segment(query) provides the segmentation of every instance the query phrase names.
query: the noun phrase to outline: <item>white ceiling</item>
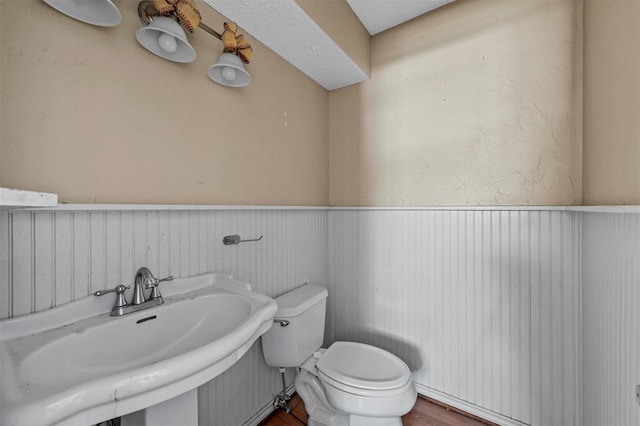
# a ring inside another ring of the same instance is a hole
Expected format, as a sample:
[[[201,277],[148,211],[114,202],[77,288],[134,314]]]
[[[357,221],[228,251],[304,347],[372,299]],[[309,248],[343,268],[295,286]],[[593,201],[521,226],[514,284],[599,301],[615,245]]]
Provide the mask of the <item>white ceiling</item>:
[[[347,2],[371,35],[374,35],[412,19],[430,11],[452,2],[453,0],[346,0]]]
[[[235,21],[243,29],[326,89],[331,90],[355,84],[369,78],[350,57],[292,0],[203,0],[210,6],[229,19]],[[346,0],[371,35],[405,22],[455,0]],[[259,52],[254,52],[254,63],[259,67]]]

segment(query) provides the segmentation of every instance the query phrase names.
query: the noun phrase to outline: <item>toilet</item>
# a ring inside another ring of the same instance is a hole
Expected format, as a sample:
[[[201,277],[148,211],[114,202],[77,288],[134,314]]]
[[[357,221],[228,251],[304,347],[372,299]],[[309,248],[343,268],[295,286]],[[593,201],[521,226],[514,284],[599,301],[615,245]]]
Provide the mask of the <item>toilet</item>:
[[[309,417],[308,426],[402,426],[401,416],[409,412],[415,404],[417,395],[410,370],[400,358],[380,348],[362,343],[337,341],[325,349],[320,347],[323,343],[327,289],[316,285],[306,284],[275,299],[278,305],[273,327],[262,336],[263,353],[267,365],[275,367],[299,367],[294,387],[302,399]]]

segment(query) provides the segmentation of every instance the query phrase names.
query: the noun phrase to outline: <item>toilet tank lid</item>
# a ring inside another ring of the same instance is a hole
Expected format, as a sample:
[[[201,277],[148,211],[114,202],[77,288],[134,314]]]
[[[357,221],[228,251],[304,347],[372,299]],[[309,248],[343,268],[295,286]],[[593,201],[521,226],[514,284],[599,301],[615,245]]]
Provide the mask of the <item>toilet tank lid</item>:
[[[276,318],[283,318],[294,317],[299,315],[321,301],[327,298],[328,294],[327,290],[319,285],[309,284],[305,284],[282,295],[274,299],[278,305],[278,309],[275,315]]]

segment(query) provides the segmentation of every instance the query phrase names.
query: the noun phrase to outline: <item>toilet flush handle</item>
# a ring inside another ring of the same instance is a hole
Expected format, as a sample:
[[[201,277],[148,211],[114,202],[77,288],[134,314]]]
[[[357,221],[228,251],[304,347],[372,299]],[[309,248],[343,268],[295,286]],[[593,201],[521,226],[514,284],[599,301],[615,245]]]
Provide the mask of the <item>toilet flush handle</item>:
[[[285,320],[278,319],[274,319],[274,322],[279,323],[281,327],[285,327],[289,325],[289,321]]]

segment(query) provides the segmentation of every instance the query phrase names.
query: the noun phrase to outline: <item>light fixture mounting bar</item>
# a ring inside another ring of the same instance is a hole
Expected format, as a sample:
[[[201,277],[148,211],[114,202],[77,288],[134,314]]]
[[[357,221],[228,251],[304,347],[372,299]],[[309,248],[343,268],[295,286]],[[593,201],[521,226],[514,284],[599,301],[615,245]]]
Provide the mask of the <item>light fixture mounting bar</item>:
[[[148,0],[143,0],[138,3],[138,15],[141,22],[146,26],[150,24],[153,19],[159,15],[157,11],[153,5],[152,1]]]
[[[221,34],[217,32],[205,24],[201,21],[200,20],[198,27],[202,29],[206,32],[220,40],[222,40]]]

